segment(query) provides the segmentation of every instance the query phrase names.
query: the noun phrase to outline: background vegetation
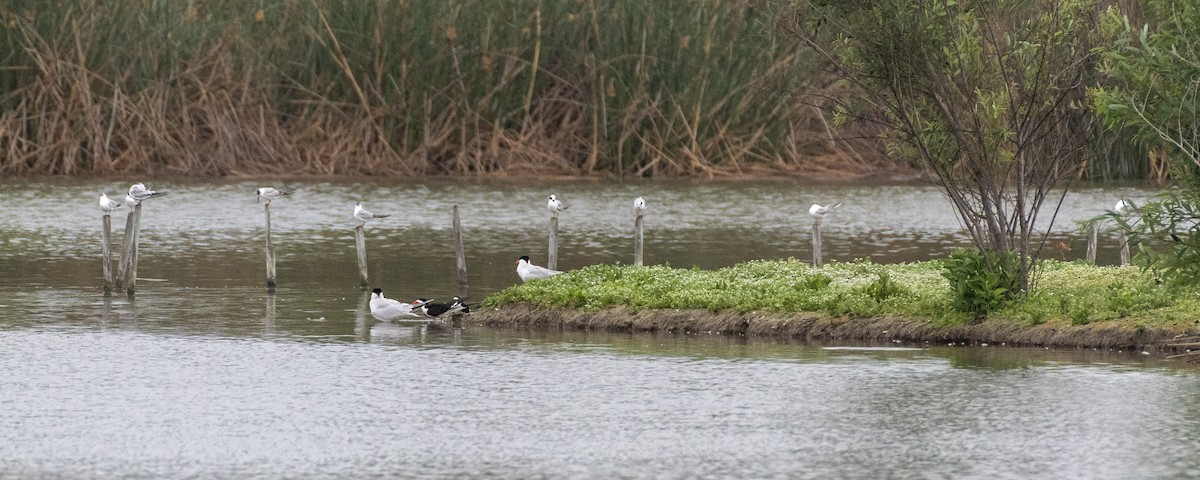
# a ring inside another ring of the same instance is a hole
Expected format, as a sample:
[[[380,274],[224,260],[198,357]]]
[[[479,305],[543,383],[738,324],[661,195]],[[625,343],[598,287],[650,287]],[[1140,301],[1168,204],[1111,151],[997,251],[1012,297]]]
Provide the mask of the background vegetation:
[[[858,93],[823,73],[826,69],[777,26],[792,8],[788,0],[367,0],[347,2],[320,0],[56,1],[0,0],[0,174],[51,175],[145,173],[219,176],[262,174],[541,174],[637,176],[679,175],[708,176],[769,171],[813,175],[865,175],[907,171],[905,162],[886,155],[870,126],[838,129],[831,126],[832,99]],[[1136,177],[1153,173],[1141,148],[1128,142],[1129,135],[1116,130],[1100,140],[1081,173],[1095,178]]]

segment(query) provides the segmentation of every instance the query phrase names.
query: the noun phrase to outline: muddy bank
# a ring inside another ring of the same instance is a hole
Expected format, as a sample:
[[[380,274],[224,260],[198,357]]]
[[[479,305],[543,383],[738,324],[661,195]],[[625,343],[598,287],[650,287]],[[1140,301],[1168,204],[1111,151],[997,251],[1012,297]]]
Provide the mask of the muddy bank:
[[[826,341],[837,340],[878,342],[952,343],[1052,347],[1143,348],[1164,343],[1181,336],[1196,334],[1195,327],[1161,328],[1138,328],[1108,323],[1081,325],[1019,325],[1003,322],[983,322],[978,324],[937,327],[925,321],[893,317],[873,318],[834,318],[814,313],[782,314],[757,312],[741,313],[728,311],[714,312],[703,310],[635,310],[624,308],[614,308],[593,312],[541,307],[523,304],[474,313],[466,323],[470,325],[541,329],[590,330],[618,332],[742,335]]]

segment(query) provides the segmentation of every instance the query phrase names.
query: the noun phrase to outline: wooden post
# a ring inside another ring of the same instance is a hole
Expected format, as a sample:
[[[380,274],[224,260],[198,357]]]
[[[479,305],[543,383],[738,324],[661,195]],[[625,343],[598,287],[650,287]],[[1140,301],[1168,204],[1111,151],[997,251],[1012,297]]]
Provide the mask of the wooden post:
[[[128,270],[126,272],[125,287],[128,295],[132,297],[135,293],[139,255],[140,227],[140,217],[143,206],[139,203],[134,206],[133,219],[132,244]]]
[[[460,290],[466,286],[468,282],[467,269],[460,218],[460,206],[455,204],[452,210],[452,225],[454,246],[455,250],[457,271]]]
[[[133,231],[134,227],[135,211],[131,208],[128,214],[124,234],[121,256],[118,265],[118,269],[115,284],[116,289],[121,290],[125,284],[127,272],[129,268],[129,262],[132,256],[133,242]]]
[[[365,289],[368,285],[368,276],[365,241],[364,224],[360,224],[355,229],[356,244],[357,256],[361,285]]]
[[[1128,243],[1128,239],[1123,233],[1119,233],[1119,242],[1121,247],[1120,254],[1120,265],[1122,266],[1129,265],[1131,260],[1130,255],[1130,248]]]
[[[557,265],[558,237],[558,212],[552,212],[551,214],[549,228],[549,242],[547,268],[554,270],[558,269]]]
[[[1096,264],[1097,245],[1099,226],[1099,221],[1092,224],[1088,241],[1087,246],[1086,258],[1089,263]]]
[[[267,276],[266,280],[268,293],[275,293],[277,285],[276,280],[276,271],[275,250],[271,238],[271,215],[269,205],[268,201],[264,206],[266,231],[265,234],[265,250],[266,272]]]
[[[816,267],[820,267],[822,263],[821,231],[822,218],[818,217],[814,217],[812,229],[813,257],[813,265]]]
[[[644,238],[643,233],[644,209],[637,209],[636,213],[634,229],[634,266],[643,266],[643,252],[644,254],[643,245]]]
[[[113,288],[113,284],[111,260],[111,216],[105,213],[102,217],[103,228],[102,233],[102,251],[103,263],[102,270],[104,282],[103,289],[105,295],[111,295]]]

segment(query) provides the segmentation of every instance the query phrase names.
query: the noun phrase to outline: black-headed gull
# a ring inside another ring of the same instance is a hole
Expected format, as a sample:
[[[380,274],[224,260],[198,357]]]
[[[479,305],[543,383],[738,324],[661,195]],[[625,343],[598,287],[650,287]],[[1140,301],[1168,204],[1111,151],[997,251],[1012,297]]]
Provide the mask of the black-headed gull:
[[[550,194],[548,199],[547,208],[552,214],[556,214],[560,212],[564,211],[570,207],[561,201],[554,194]]]
[[[812,204],[809,210],[810,215],[816,218],[822,218],[832,210],[836,208],[842,204],[840,201],[836,203],[828,206],[823,206],[816,204]]]
[[[545,279],[562,272],[531,264],[528,256],[521,256],[517,261],[516,272],[523,281],[528,281],[534,279]]]
[[[128,192],[128,196],[132,198],[136,203],[140,203],[146,199],[164,195],[168,192],[161,192],[148,189],[143,183],[139,182],[132,185]]]
[[[267,205],[273,200],[293,194],[296,190],[283,191],[270,187],[263,187],[256,189],[256,194],[259,200],[264,200]]]
[[[420,307],[422,311],[426,316],[436,318],[447,317],[462,313],[463,314],[470,313],[468,305],[459,297],[455,295],[452,302],[444,303],[434,303],[420,299],[417,300],[426,302]]]
[[[119,202],[110,199],[106,194],[102,192],[99,197],[99,202],[98,200],[99,207],[103,212],[104,215],[110,215],[114,209],[122,208],[123,204]]]
[[[634,201],[634,208],[637,213],[643,213],[646,207],[645,201],[643,197],[637,197]]]
[[[389,214],[374,214],[368,211],[363,208],[361,202],[356,202],[353,216],[361,222],[365,223],[370,220],[385,218],[391,215]]]
[[[390,321],[399,319],[420,318],[420,316],[415,310],[424,305],[425,301],[419,300],[412,303],[406,303],[384,297],[381,289],[376,288],[372,290],[372,295],[369,305],[372,316],[381,321]]]

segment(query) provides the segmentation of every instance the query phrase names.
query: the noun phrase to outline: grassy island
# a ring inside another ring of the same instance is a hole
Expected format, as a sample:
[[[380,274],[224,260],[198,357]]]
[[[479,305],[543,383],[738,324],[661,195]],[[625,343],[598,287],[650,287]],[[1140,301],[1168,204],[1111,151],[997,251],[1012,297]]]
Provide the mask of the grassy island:
[[[1034,292],[1016,299],[985,315],[968,314],[955,307],[942,260],[899,264],[878,264],[867,261],[832,263],[817,268],[795,259],[754,261],[716,270],[684,269],[662,266],[593,265],[550,278],[517,285],[486,298],[478,322],[489,324],[536,324],[595,329],[781,335],[820,339],[987,342],[1038,345],[1121,347],[1151,344],[1195,332],[1200,315],[1200,292],[1159,283],[1152,273],[1133,267],[1100,267],[1081,262],[1043,261],[1039,267]]]

